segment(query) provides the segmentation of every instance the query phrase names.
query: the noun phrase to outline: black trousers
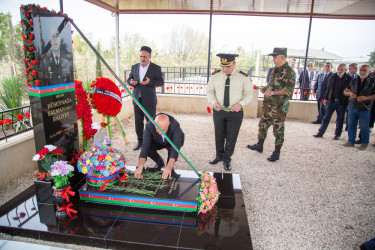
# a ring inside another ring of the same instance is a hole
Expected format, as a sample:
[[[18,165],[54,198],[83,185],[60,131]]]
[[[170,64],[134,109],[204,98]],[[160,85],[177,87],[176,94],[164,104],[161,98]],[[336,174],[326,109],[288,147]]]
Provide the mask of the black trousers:
[[[158,152],[156,151],[163,149],[167,149],[168,153],[168,156],[166,164],[167,164],[170,158],[172,151],[174,151],[175,150],[171,144],[165,139],[166,143],[165,145],[157,144],[152,144],[152,146],[148,153],[148,157],[149,157],[156,163],[160,165],[162,165],[164,162],[162,158]],[[184,142],[184,137],[182,137],[181,147],[183,146]],[[176,160],[177,162],[177,159]]]
[[[322,121],[325,115],[325,107],[323,103],[323,99],[319,98],[318,97],[317,102],[318,112],[317,121]]]
[[[148,123],[149,119],[137,105],[135,103],[134,107],[135,121],[135,128],[137,136],[138,142],[143,142],[144,122],[145,117],[146,119],[146,123],[147,121]],[[155,117],[156,113],[156,106],[144,106],[144,107],[151,117]],[[140,97],[139,102],[143,105]]]
[[[224,162],[231,162],[231,156],[233,155],[237,139],[242,122],[243,118],[243,111],[235,112],[218,111],[214,110],[213,116],[215,131],[216,153],[216,157],[223,159]]]

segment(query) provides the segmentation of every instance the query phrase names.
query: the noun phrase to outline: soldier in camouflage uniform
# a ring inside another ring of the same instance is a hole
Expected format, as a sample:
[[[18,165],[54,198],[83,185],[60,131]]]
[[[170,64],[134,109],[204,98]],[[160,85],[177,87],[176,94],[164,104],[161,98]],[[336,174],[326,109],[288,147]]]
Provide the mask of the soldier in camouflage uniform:
[[[262,116],[259,125],[258,143],[247,146],[248,148],[259,152],[263,152],[263,143],[266,138],[269,127],[273,124],[273,132],[276,139],[275,142],[275,149],[272,154],[268,159],[269,161],[273,162],[279,160],[280,150],[284,141],[284,123],[289,107],[289,100],[294,90],[296,77],[294,70],[290,67],[286,61],[287,52],[287,48],[274,48],[274,52],[268,55],[273,56],[273,61],[276,67],[272,70],[270,78],[267,86],[260,89],[261,92],[264,93],[264,97],[262,109]]]

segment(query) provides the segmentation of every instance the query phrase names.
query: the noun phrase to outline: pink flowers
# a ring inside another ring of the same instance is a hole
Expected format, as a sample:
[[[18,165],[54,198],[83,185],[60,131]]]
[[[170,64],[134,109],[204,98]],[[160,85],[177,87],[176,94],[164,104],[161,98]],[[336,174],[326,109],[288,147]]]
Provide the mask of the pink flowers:
[[[201,179],[202,181],[199,195],[197,199],[199,204],[198,209],[198,213],[200,213],[204,214],[211,210],[213,208],[217,201],[220,193],[219,193],[216,181],[212,176],[205,172],[204,171],[201,175]]]

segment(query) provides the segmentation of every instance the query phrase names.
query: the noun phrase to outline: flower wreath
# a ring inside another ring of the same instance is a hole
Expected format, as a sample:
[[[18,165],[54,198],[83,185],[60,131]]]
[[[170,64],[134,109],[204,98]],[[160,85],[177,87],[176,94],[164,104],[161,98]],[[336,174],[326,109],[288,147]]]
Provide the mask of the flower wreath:
[[[21,5],[22,19],[20,23],[24,26],[24,33],[20,33],[24,42],[23,49],[25,52],[25,58],[22,60],[26,63],[28,63],[25,70],[28,78],[27,85],[29,87],[35,86],[38,87],[40,82],[38,79],[38,72],[35,68],[35,65],[39,62],[36,58],[35,52],[35,48],[33,44],[34,39],[33,26],[34,22],[31,15],[32,11],[34,8],[56,14],[55,10],[50,11],[45,7],[42,8],[40,5],[31,4],[29,5]],[[58,15],[68,17],[67,14],[63,14],[61,11],[57,12]]]
[[[121,100],[121,93],[119,89],[116,85],[111,79],[102,77],[97,77],[90,86],[93,90],[94,93],[90,93],[89,98],[90,96],[90,101],[94,109],[96,109],[98,113],[108,117],[115,117],[121,110],[122,105]],[[106,92],[106,94],[99,93],[95,93],[95,89],[99,89]],[[118,97],[117,99],[116,94]]]
[[[81,120],[82,128],[82,135],[84,142],[85,142],[91,139],[92,135],[94,135],[96,131],[96,130],[92,129],[91,124],[92,126],[92,116],[91,107],[88,100],[87,92],[83,89],[82,82],[80,81],[75,81],[75,92],[77,99],[76,97],[77,104],[76,102],[77,118]]]
[[[199,195],[197,198],[198,202],[198,214],[201,213],[206,213],[212,209],[218,200],[220,193],[218,190],[217,184],[215,178],[205,172],[203,172],[200,177],[202,181],[201,184],[200,188]]]

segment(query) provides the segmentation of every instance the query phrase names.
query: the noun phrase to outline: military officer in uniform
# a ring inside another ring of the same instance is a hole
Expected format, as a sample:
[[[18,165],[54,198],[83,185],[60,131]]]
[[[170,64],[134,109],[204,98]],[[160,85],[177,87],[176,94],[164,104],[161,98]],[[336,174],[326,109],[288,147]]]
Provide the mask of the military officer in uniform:
[[[213,107],[213,116],[215,131],[216,153],[216,157],[208,163],[215,164],[223,160],[224,169],[228,171],[231,170],[231,157],[234,151],[236,142],[243,118],[243,107],[251,101],[253,88],[250,80],[245,73],[236,69],[235,57],[239,56],[236,54],[217,54],[220,59],[220,65],[222,69],[215,72],[209,81],[207,87],[207,97],[208,101]]]
[[[286,61],[287,52],[287,48],[274,48],[273,53],[269,54],[273,59],[275,66],[271,73],[268,85],[260,89],[260,90],[264,95],[262,110],[262,116],[259,124],[258,143],[246,146],[250,149],[263,153],[263,143],[266,138],[269,127],[273,124],[273,132],[276,139],[275,142],[275,149],[272,154],[268,159],[269,161],[273,162],[279,160],[280,154],[280,150],[284,141],[284,130],[285,128],[284,123],[289,107],[289,99],[293,92],[295,86],[296,76],[294,70],[290,67]]]

